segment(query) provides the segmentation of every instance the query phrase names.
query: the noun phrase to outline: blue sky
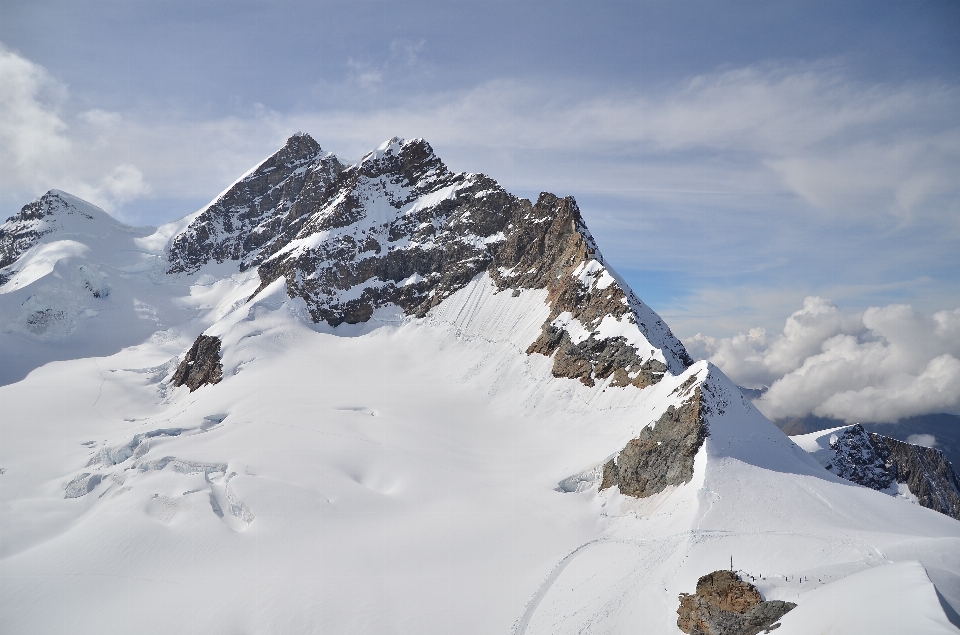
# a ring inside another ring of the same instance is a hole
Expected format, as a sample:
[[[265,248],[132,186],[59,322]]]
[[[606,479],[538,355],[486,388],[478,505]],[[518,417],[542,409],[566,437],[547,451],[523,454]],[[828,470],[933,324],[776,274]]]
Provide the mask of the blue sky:
[[[127,222],[154,225],[192,212],[297,130],[308,131],[327,149],[354,159],[392,135],[427,138],[452,170],[486,172],[516,194],[534,198],[541,189],[576,197],[605,254],[644,299],[663,315],[680,336],[728,337],[758,326],[776,332],[809,295],[828,298],[846,312],[906,302],[925,315],[960,308],[960,3],[956,2],[285,2],[1,1],[0,22],[3,61],[0,85],[0,210],[5,218],[48,188],[59,187],[96,202]]]

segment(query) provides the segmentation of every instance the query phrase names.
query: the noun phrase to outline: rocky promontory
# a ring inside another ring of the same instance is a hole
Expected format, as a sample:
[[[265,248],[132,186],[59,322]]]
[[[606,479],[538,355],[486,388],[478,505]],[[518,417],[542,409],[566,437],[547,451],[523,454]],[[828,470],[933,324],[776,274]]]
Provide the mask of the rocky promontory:
[[[779,627],[778,620],[795,607],[795,603],[780,601],[764,601],[760,593],[752,584],[742,581],[733,571],[719,570],[701,577],[697,582],[695,594],[681,594],[677,624],[681,631],[690,635],[756,635],[762,632],[767,633]]]
[[[203,385],[220,383],[222,376],[222,367],[220,353],[221,341],[217,336],[200,335],[188,351],[173,375],[172,382],[175,387],[187,385],[192,393]]]
[[[617,485],[621,494],[642,498],[661,492],[670,485],[678,485],[689,482],[693,476],[694,458],[710,432],[704,417],[704,401],[700,386],[692,389],[692,395],[678,407],[671,405],[656,422],[643,428],[638,437],[628,442],[618,455],[604,465],[601,490]],[[686,389],[694,382],[688,380]]]
[[[960,479],[950,463],[939,450],[912,444],[874,433],[867,433],[861,425],[857,424],[829,435],[829,452],[817,457],[827,469],[841,477],[864,486],[881,491],[897,489],[897,485],[905,485],[918,504],[960,520]]]

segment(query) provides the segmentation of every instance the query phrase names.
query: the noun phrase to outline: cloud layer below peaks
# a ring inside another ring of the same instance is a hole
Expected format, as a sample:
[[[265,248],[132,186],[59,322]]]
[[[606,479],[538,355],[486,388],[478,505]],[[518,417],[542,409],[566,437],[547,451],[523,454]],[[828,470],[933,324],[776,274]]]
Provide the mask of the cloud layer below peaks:
[[[772,335],[759,328],[727,338],[714,338],[698,334],[686,343],[693,356],[712,360],[737,383],[749,388],[768,388],[755,403],[770,419],[812,414],[852,421],[890,422],[909,416],[938,412],[960,412],[960,309],[924,315],[903,304],[871,308],[859,313],[847,313],[820,297],[807,297],[802,308],[788,318],[781,333]]]

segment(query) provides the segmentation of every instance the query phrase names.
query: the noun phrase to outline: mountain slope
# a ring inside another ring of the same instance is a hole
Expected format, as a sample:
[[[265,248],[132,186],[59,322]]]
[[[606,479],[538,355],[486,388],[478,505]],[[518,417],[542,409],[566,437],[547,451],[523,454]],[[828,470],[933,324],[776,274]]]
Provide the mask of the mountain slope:
[[[191,339],[206,326],[188,327],[189,319],[195,312],[192,302],[180,299],[191,294],[188,283],[181,283],[165,275],[166,255],[163,248],[149,249],[144,242],[156,229],[135,228],[120,223],[98,208],[65,192],[53,190],[29,204],[0,227],[0,242],[4,264],[0,275],[0,348],[3,352],[3,362],[0,366],[0,386],[19,381],[34,369],[51,361],[114,354],[125,346],[139,344],[161,330],[172,336],[171,327]]]
[[[631,292],[603,259],[573,199],[544,194],[535,203],[514,198],[485,176],[449,173],[425,142],[391,140],[353,166],[345,166],[300,134],[200,212],[131,240],[132,251],[162,261],[155,277],[119,275],[136,299],[161,307],[154,332],[113,352],[38,365],[24,380],[0,387],[0,601],[3,632],[141,632],[572,633],[676,632],[678,599],[705,574],[733,562],[767,599],[798,603],[782,620],[782,632],[806,632],[818,620],[866,618],[881,611],[909,577],[911,600],[874,632],[957,633],[948,613],[960,603],[960,523],[947,516],[851,483],[830,473],[765,419],[715,366],[691,361],[663,322]],[[630,469],[615,457],[636,439],[637,459]],[[645,476],[655,486],[629,489]]]

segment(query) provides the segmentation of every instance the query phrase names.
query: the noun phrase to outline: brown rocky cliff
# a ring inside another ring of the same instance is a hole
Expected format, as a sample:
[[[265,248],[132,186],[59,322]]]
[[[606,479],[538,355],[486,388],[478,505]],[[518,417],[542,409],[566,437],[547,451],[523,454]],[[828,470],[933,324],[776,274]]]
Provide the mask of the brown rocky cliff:
[[[613,376],[612,385],[644,387],[658,382],[668,368],[656,359],[646,359],[623,338],[598,338],[593,335],[583,342],[574,343],[566,330],[551,323],[561,314],[568,313],[589,331],[594,331],[606,316],[636,322],[625,290],[617,282],[603,288],[584,285],[574,272],[594,259],[603,266],[603,260],[573,197],[560,198],[543,192],[530,213],[520,220],[496,255],[495,266],[489,270],[500,287],[547,288],[551,312],[538,339],[528,347],[527,353],[554,356],[553,376],[577,379],[590,387],[598,380]],[[509,270],[509,274],[500,273],[501,268]]]
[[[709,432],[706,420],[702,393],[699,386],[692,390],[692,395],[677,408],[671,405],[654,425],[644,427],[638,437],[628,442],[618,455],[604,466],[601,490],[616,485],[622,494],[640,498],[647,497],[660,492],[670,485],[680,485],[692,480],[695,457]],[[696,378],[691,377],[682,388],[689,388]]]
[[[778,620],[795,607],[794,603],[779,601],[763,601],[761,594],[752,584],[742,581],[733,571],[719,570],[701,577],[698,581],[695,594],[681,594],[677,625],[685,633],[692,635],[754,635],[774,629]]]

